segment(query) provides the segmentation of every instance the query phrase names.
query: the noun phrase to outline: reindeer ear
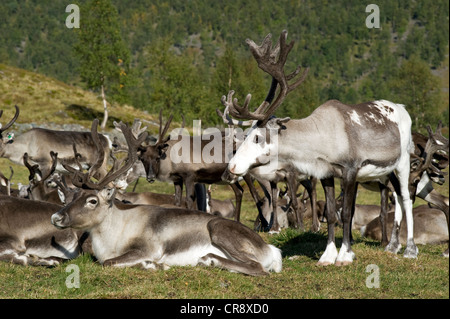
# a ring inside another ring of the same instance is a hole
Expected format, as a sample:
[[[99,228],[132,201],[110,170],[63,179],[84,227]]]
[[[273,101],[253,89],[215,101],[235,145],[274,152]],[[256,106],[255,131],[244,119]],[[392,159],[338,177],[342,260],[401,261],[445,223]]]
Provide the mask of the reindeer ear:
[[[279,131],[286,128],[284,124],[285,123],[291,120],[290,117],[287,117],[283,118],[273,118],[267,122],[267,127],[272,129],[276,129]]]
[[[284,118],[278,118],[276,119],[276,123],[281,126],[283,126],[284,123],[286,123],[292,119],[290,117],[286,117]]]
[[[167,143],[163,143],[165,144],[161,144],[157,146],[159,153],[159,154],[162,160],[163,159],[166,157],[166,152],[169,146]]]
[[[12,131],[10,134],[9,132],[5,138],[5,143],[10,144],[14,142],[14,137],[15,135]]]
[[[116,189],[114,188],[104,188],[97,194],[101,197],[107,202],[109,202],[113,200],[115,196]]]

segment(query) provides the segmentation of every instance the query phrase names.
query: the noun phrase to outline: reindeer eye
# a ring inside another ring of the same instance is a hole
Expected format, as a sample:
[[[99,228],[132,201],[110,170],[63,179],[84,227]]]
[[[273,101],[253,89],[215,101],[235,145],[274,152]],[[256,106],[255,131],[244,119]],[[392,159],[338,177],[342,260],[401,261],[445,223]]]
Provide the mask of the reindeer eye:
[[[254,138],[254,143],[257,144],[263,144],[264,142],[264,137],[260,135],[255,135]]]
[[[88,203],[92,205],[97,205],[98,201],[96,198],[92,198],[88,199],[87,203]]]

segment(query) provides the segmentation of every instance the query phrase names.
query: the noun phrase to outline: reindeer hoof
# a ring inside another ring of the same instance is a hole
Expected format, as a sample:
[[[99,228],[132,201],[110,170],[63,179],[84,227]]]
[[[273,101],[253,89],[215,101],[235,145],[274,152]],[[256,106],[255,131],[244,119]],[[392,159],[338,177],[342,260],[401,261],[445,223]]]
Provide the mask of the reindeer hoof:
[[[385,249],[385,251],[393,254],[397,254],[400,250],[401,249],[401,245],[400,244],[396,245],[388,244]]]
[[[447,249],[442,255],[443,257],[448,258],[449,258],[449,249]]]
[[[403,257],[406,258],[417,258],[418,254],[418,249],[416,245],[412,245],[414,246],[407,246],[404,252]]]
[[[354,259],[356,259],[354,252],[350,248],[343,244],[339,252],[335,265],[338,266],[344,266],[352,264]]]

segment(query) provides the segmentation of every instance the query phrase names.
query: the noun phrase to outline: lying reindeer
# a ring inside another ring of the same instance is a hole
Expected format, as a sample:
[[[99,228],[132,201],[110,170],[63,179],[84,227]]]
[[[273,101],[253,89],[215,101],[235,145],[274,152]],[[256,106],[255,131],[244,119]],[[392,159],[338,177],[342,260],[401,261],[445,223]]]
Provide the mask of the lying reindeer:
[[[18,198],[10,196],[0,195],[0,260],[23,265],[32,265],[53,266],[58,265],[61,260],[73,259],[78,256],[81,251],[81,246],[82,242],[85,238],[81,232],[70,229],[60,230],[53,227],[49,221],[54,212],[60,210],[62,206],[45,202]]]
[[[280,250],[271,245],[266,244],[260,236],[240,223],[201,212],[179,208],[168,208],[153,206],[124,204],[114,199],[116,190],[107,185],[127,172],[138,158],[137,149],[148,133],[142,133],[136,140],[127,125],[119,123],[128,145],[128,157],[124,165],[119,168],[113,167],[104,178],[95,183],[89,178],[96,173],[91,170],[83,174],[81,170],[71,170],[74,174],[73,185],[82,188],[72,202],[51,216],[51,221],[56,227],[89,230],[94,254],[102,265],[121,267],[130,266],[138,266],[148,269],[178,265],[211,265],[250,275],[264,275],[271,271],[280,272],[282,268],[282,259]],[[98,142],[94,129],[99,124],[97,119],[93,124],[93,140]],[[100,164],[103,160],[101,153],[97,158]],[[75,154],[75,159],[80,155]]]
[[[417,244],[441,244],[449,241],[449,235],[446,218],[442,211],[438,209],[428,207],[428,205],[422,205],[413,209],[414,221],[414,237]],[[377,217],[361,228],[361,235],[376,240],[381,240],[381,225],[379,217]],[[406,229],[403,224],[400,228],[400,243],[405,244],[406,242]],[[391,228],[395,213],[391,212],[387,214],[388,233]]]

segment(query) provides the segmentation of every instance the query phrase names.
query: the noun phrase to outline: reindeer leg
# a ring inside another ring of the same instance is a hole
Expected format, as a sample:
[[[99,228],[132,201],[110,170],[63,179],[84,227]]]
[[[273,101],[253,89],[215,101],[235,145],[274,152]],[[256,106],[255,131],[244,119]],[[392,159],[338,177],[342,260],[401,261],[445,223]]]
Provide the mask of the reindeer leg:
[[[105,260],[103,263],[103,266],[120,267],[135,267],[145,269],[154,269],[152,270],[161,269],[168,269],[168,267],[162,264],[159,264],[151,260],[145,255],[143,251],[134,249],[135,250],[131,250],[120,256]]]
[[[183,182],[177,181],[175,183],[174,181],[175,193],[175,205],[177,206],[181,206],[183,187]]]
[[[230,185],[233,190],[235,194],[236,201],[235,212],[235,219],[236,221],[240,221],[240,213],[242,200],[243,194],[243,189],[239,183],[240,182],[235,182],[237,183],[230,184]]]
[[[20,244],[13,238],[2,238],[0,245],[0,261],[6,261],[25,266],[29,265],[34,266],[42,266],[51,267],[59,265],[61,259],[57,258],[42,258],[35,256],[30,256],[25,254],[26,248]]]
[[[262,208],[263,202],[258,193],[255,187],[253,182],[253,178],[248,174],[247,174],[243,177],[248,187],[252,197],[255,202],[258,211],[258,215],[256,219],[255,218],[254,230],[259,231],[263,230],[267,228],[268,224],[264,217],[263,218]]]
[[[277,182],[270,182],[271,187],[272,205],[272,211],[273,221],[272,230],[268,232],[273,233],[279,233],[280,231],[280,227],[278,222],[277,211],[277,200],[279,191],[277,186]]]
[[[353,244],[354,242],[352,234],[352,226],[355,210],[356,199],[357,189],[359,184],[356,181],[355,186],[355,188],[353,198],[351,213],[350,218],[350,244]]]
[[[316,185],[316,181],[315,179],[309,180],[310,179],[302,181],[301,182],[301,183],[305,188],[308,194],[310,201],[311,208],[312,214],[312,220],[311,231],[314,232],[318,232],[320,228],[320,222],[318,217],[317,206],[317,198]]]
[[[406,164],[398,166],[401,168],[396,171],[397,175],[400,185],[400,193],[397,194],[399,198],[402,211],[405,215],[407,224],[407,241],[405,250],[403,256],[405,258],[417,258],[418,252],[418,248],[415,244],[414,239],[414,229],[413,220],[412,205],[412,201],[410,197],[409,188],[410,160],[409,156],[405,160]]]
[[[298,204],[298,202],[296,194],[298,186],[297,182],[296,177],[294,174],[288,173],[286,177],[287,183],[288,183],[288,187],[289,195],[291,199],[291,203],[293,207],[296,217],[297,228],[301,230],[302,231],[304,230],[303,217],[303,212],[300,208]],[[311,190],[311,184],[308,179],[303,181],[301,181],[302,185],[307,189]]]
[[[326,266],[335,263],[338,254],[335,243],[335,224],[337,221],[335,203],[335,195],[334,178],[328,178],[321,180],[322,186],[324,190],[326,199],[326,212],[328,233],[328,237],[327,246],[325,251],[320,258],[317,265],[322,266]]]
[[[389,188],[385,185],[383,183],[379,183],[380,192],[381,196],[381,203],[380,220],[382,232],[382,238],[381,245],[384,247],[388,245],[387,226],[386,219],[388,210],[389,198]]]
[[[393,224],[392,229],[391,236],[390,240],[388,244],[385,248],[385,251],[395,254],[399,253],[398,252],[401,248],[401,244],[399,240],[399,237],[400,227],[403,215],[402,214],[402,210],[399,202],[398,197],[396,192],[393,192],[393,196],[395,200],[395,215]]]
[[[355,200],[357,187],[356,179],[357,169],[350,169],[343,175],[343,188],[344,192],[343,205],[342,215],[341,215],[343,226],[343,239],[341,248],[338,256],[336,260],[336,265],[338,266],[347,265],[352,263],[355,256],[351,249],[351,223],[352,219],[351,217],[354,211]]]
[[[269,232],[273,224],[273,216],[271,213],[271,195],[268,190],[270,187],[270,182],[266,180],[257,180],[264,194],[263,198],[258,197],[257,207],[258,209],[258,217],[255,223],[255,230],[265,232]],[[259,226],[258,223],[258,218],[259,220]]]
[[[199,263],[205,265],[210,265],[254,276],[267,275],[268,271],[264,269],[261,263],[262,261],[270,258],[271,250],[267,251],[265,242],[255,233],[251,230],[244,226],[237,228],[235,221],[221,219],[217,218],[210,221],[207,225],[212,244],[224,252],[229,258],[224,258],[212,253],[207,254],[199,259]],[[240,240],[243,238],[247,240]]]
[[[194,204],[196,199],[195,188],[195,184],[191,179],[187,179],[185,180],[186,192],[186,207],[191,210],[194,209]]]

